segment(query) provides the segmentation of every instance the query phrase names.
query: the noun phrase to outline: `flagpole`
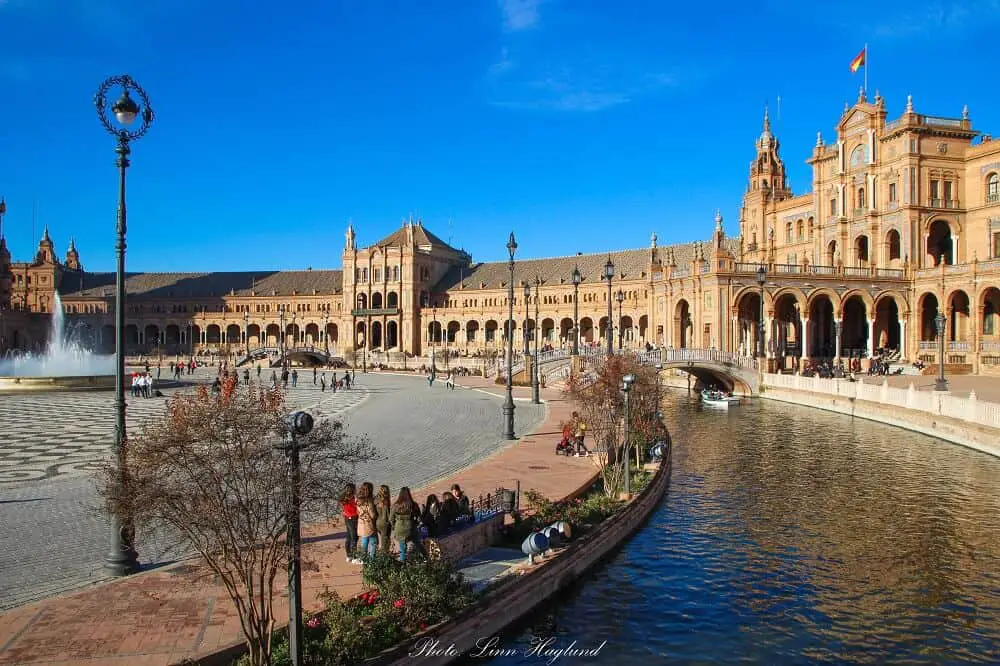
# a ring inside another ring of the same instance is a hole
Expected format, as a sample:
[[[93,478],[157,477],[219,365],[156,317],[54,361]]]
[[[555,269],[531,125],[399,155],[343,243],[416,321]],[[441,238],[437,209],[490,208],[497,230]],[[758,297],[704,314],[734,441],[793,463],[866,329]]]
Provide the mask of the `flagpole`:
[[[867,98],[868,70],[868,63],[869,59],[868,54],[868,47],[867,42],[864,47],[864,89],[866,98]]]

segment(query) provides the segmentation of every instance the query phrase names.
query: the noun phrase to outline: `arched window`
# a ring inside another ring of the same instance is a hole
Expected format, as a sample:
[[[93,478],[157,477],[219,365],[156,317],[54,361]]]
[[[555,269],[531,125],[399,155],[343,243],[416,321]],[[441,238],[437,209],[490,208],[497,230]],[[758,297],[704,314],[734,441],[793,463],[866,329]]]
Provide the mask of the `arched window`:
[[[792,223],[787,221],[785,228],[785,243],[792,243]]]
[[[801,243],[804,239],[804,223],[802,219],[799,219],[796,224],[797,224],[796,235],[796,240]]]
[[[813,240],[815,231],[815,220],[811,216],[808,220],[808,238],[810,241]]]
[[[865,207],[866,198],[865,193],[865,187],[859,187],[857,191],[857,208],[862,209]]]
[[[857,146],[852,152],[850,160],[850,164],[852,168],[862,166],[867,162],[867,148],[863,144]]]
[[[987,203],[996,203],[1000,202],[1000,174],[992,173],[987,177],[986,190],[986,199]]]

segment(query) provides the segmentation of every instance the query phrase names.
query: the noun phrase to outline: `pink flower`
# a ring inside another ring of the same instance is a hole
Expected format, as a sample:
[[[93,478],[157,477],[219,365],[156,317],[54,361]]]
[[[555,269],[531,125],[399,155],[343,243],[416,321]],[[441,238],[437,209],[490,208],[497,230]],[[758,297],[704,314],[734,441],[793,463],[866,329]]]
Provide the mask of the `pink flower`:
[[[404,598],[400,598],[393,603],[393,607],[399,609],[399,608],[403,608],[405,605],[405,600]]]
[[[317,628],[321,626],[322,622],[321,618],[317,616],[318,617],[314,617],[307,621],[306,626],[313,629]]]

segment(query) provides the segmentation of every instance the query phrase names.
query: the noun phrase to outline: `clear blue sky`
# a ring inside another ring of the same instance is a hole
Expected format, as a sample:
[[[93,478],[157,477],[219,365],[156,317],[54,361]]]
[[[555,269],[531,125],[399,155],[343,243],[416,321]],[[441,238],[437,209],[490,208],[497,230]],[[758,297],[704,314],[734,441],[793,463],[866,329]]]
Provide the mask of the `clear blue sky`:
[[[729,234],[738,234],[738,209],[765,103],[769,102],[796,193],[809,187],[808,157],[819,129],[829,139],[845,101],[854,102],[863,75],[849,73],[849,63],[868,41],[870,49],[869,89],[885,95],[891,118],[901,114],[908,92],[920,113],[957,117],[968,103],[975,127],[1000,134],[994,45],[1000,22],[999,0],[972,3],[903,1],[673,3],[660,0],[290,0],[278,3],[249,0],[0,0],[0,190],[9,205],[3,231],[16,258],[30,257],[46,223],[62,256],[72,234],[89,270],[112,270],[116,192],[113,141],[98,124],[91,97],[105,76],[129,72],[147,89],[158,117],[149,134],[134,146],[129,191],[129,269],[200,270],[339,267],[345,226],[353,218],[360,243],[371,243],[394,230],[410,212],[479,261],[503,258],[507,233],[514,228],[525,257],[645,246],[654,229],[663,243],[709,237],[715,209],[721,207]],[[37,201],[37,227],[32,238],[32,200]]]

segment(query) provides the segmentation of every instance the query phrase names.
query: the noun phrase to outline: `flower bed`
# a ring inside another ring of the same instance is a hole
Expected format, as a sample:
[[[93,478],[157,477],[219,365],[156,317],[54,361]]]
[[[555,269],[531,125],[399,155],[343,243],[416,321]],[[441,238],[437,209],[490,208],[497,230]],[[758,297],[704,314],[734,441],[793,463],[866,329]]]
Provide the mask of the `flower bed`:
[[[457,615],[477,600],[477,596],[449,561],[417,558],[405,564],[399,562],[393,554],[379,553],[364,563],[361,579],[369,590],[356,598],[342,599],[334,592],[324,593],[325,610],[307,620],[303,630],[304,663],[313,665],[356,664],[372,657],[430,626]],[[287,666],[290,662],[287,633],[283,632],[275,638],[272,666]]]
[[[504,536],[504,545],[519,548],[529,534],[539,531],[558,521],[564,521],[570,524],[575,537],[585,534],[614,514],[626,505],[625,501],[609,496],[602,487],[601,482],[597,482],[580,498],[558,502],[553,502],[533,489],[525,493],[526,511],[521,514],[514,514],[514,523],[506,528]],[[632,491],[637,494],[644,489],[653,475],[646,471],[636,471],[632,478]]]

